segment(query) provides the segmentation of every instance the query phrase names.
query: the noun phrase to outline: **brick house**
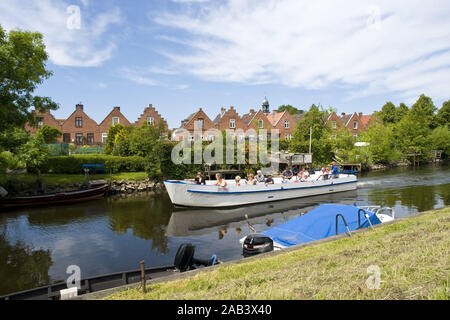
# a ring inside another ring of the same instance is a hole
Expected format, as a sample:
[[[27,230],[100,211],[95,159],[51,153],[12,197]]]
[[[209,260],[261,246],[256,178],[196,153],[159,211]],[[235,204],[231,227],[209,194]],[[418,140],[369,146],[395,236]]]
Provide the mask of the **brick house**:
[[[127,127],[132,125],[131,124],[127,118],[121,113],[120,108],[120,107],[115,106],[117,107],[113,107],[113,109],[98,126],[98,139],[95,141],[99,141],[103,144],[107,143],[106,142],[108,132],[111,127],[117,124],[119,124]]]
[[[288,111],[280,112],[272,111],[274,112],[266,114],[267,117],[272,126],[273,129],[279,129],[279,137],[282,139],[292,139],[295,128],[296,122],[294,118]]]
[[[252,108],[249,113],[243,115],[241,119],[246,127],[246,130],[252,129],[256,131],[260,129],[265,129],[269,132],[271,128],[272,130],[272,124],[267,117],[265,113],[261,110],[256,111]]]
[[[246,138],[244,133],[248,128],[232,105],[227,111],[226,108],[221,108],[221,113],[217,115],[213,122],[215,126],[218,130],[230,130],[234,132],[240,137],[236,138],[242,139]],[[235,131],[242,131],[240,133]]]
[[[62,141],[66,143],[73,143],[77,145],[93,145],[100,141],[101,141],[98,129],[98,124],[92,119],[84,112],[84,106],[81,104],[77,104],[74,111],[63,123],[61,127],[62,137]]]
[[[363,132],[367,130],[367,129],[374,120],[375,122],[375,116],[371,115],[363,115],[362,113],[358,113],[354,112],[353,114],[349,114],[341,113],[341,116],[339,116],[334,112],[327,117],[327,123],[331,128],[335,130],[339,130],[343,128],[349,130],[355,139]]]
[[[61,120],[55,119],[53,115],[47,110],[43,113],[40,112],[34,109],[33,113],[36,119],[36,126],[32,126],[28,123],[25,124],[25,130],[31,134],[34,135],[38,129],[44,125],[48,125],[49,126],[54,127],[61,131],[61,127],[64,120]]]
[[[183,134],[184,130],[188,131],[189,135],[188,139],[192,141],[199,139],[206,140],[211,140],[215,138],[212,136],[206,136],[205,132],[212,129],[216,129],[214,123],[206,114],[201,108],[196,112],[191,114],[186,119],[181,122],[181,127],[173,131],[172,140],[179,141],[183,139]],[[195,130],[199,131],[199,135],[195,135]]]
[[[151,103],[147,108],[145,108],[143,112],[138,119],[133,125],[141,127],[143,123],[151,124],[155,126],[155,127],[159,125],[162,121],[163,122],[165,135],[167,136],[169,132],[167,123],[152,105]]]

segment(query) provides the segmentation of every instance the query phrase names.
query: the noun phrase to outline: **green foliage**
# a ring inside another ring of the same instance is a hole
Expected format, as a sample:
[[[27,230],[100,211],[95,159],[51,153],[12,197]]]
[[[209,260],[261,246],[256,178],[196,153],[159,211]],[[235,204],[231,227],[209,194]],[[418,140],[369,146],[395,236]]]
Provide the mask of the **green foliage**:
[[[37,172],[40,178],[41,173],[41,169],[48,159],[49,153],[49,149],[45,146],[45,142],[43,137],[41,134],[37,134],[29,140],[26,144],[22,146],[20,150],[19,157],[26,165],[28,172]]]
[[[0,149],[5,149],[3,150],[9,151],[16,154],[19,153],[19,148],[30,140],[30,135],[22,128],[14,127],[10,127],[2,131],[0,129]]]
[[[444,154],[444,158],[450,156],[450,128],[447,126],[441,126],[443,127],[438,127],[433,130],[430,136],[430,139],[433,150],[442,150]]]
[[[312,128],[312,146],[313,160],[314,164],[327,163],[331,162],[332,152],[333,152],[332,147],[333,142],[331,138],[331,128],[326,123],[326,117],[327,111],[314,105],[312,105],[309,111],[305,113],[304,117],[297,123],[293,136],[294,137],[290,144],[290,148],[292,152],[296,152],[305,153],[309,152],[310,128]]]
[[[113,152],[115,144],[116,135],[120,132],[126,129],[125,128],[123,125],[117,124],[115,125],[110,127],[107,134],[108,135],[107,138],[105,145],[105,154],[113,154]]]
[[[43,125],[42,127],[38,129],[37,134],[39,134],[43,137],[45,145],[46,144],[53,144],[57,142],[58,140],[62,135],[61,131],[54,127],[46,125]]]
[[[450,125],[450,100],[445,102],[444,102],[442,107],[438,112],[436,118],[437,123],[441,126],[447,126],[449,129]]]
[[[401,152],[397,148],[395,144],[393,129],[393,125],[382,125],[377,123],[373,123],[368,129],[365,133],[363,133],[360,139],[365,142],[371,143],[368,147],[361,147],[363,148],[367,148],[368,152],[367,159],[374,163],[390,164],[397,161],[401,159]]]
[[[63,156],[51,157],[41,166],[42,172],[50,172],[60,174],[78,174],[83,173],[82,166],[84,164],[104,164],[106,173],[131,172],[137,172],[144,171],[146,166],[146,162],[145,158],[136,156],[122,157],[107,155],[78,155],[74,156]]]
[[[287,111],[292,115],[298,114],[299,112],[299,110],[291,105],[281,105],[277,110],[278,112],[282,112]]]
[[[0,26],[0,132],[12,127],[23,127],[26,122],[35,123],[33,112],[29,109],[34,106],[38,111],[53,110],[58,108],[57,104],[47,97],[33,96],[35,89],[53,74],[45,68],[48,57],[43,40],[42,34],[34,32],[13,30],[7,34],[4,29]]]

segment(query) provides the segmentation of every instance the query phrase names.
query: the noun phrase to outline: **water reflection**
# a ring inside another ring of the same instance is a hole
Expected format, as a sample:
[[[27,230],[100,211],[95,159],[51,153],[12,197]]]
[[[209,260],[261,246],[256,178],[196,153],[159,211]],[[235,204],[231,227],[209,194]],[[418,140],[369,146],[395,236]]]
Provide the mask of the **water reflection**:
[[[0,277],[1,281],[0,290],[0,296],[11,292],[24,290],[45,285],[50,282],[49,270],[52,263],[50,250],[36,250],[19,241],[13,244],[6,240],[6,233],[4,229],[0,231]]]
[[[48,284],[53,281],[67,278],[65,271],[68,265],[77,264],[82,268],[82,278],[106,273],[137,269],[141,260],[145,260],[148,266],[171,264],[178,246],[185,242],[190,242],[197,246],[198,257],[207,257],[214,252],[224,261],[240,258],[239,238],[249,233],[248,222],[259,232],[286,222],[322,203],[365,204],[395,207],[397,218],[450,204],[450,168],[429,166],[414,170],[401,168],[383,172],[374,172],[359,178],[358,190],[323,196],[252,205],[239,208],[200,210],[175,210],[167,195],[160,197],[146,195],[127,197],[116,197],[81,203],[74,206],[65,206],[25,209],[0,214],[0,294],[22,290]]]

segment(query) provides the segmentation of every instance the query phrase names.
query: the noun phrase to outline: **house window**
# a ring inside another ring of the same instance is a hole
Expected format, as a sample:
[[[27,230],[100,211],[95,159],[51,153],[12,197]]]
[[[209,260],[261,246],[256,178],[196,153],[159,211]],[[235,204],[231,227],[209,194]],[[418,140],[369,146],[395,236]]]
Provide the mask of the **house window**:
[[[63,136],[63,142],[66,143],[70,143],[71,141],[71,134],[69,133],[64,133]]]
[[[113,117],[112,120],[112,125],[115,126],[115,125],[120,123],[120,121],[119,117]]]
[[[76,117],[75,120],[75,127],[78,128],[82,128],[83,126],[83,124],[82,117]]]
[[[147,117],[147,124],[150,125],[154,125],[154,118],[152,117]]]
[[[286,134],[285,137],[286,140],[291,140],[292,138],[292,134]]]
[[[208,135],[208,141],[212,142],[213,141],[215,140],[215,135]]]
[[[355,134],[353,136],[355,140],[359,137],[357,136],[359,135]]]
[[[264,124],[262,119],[259,119],[258,122],[258,126],[261,130],[264,126]]]
[[[284,123],[284,128],[287,129],[291,126],[290,125],[289,120],[285,120]]]
[[[81,133],[77,133],[76,136],[76,144],[83,144],[83,134]]]
[[[198,121],[198,127],[199,129],[203,129],[204,125],[204,120],[203,118],[199,118]]]
[[[87,143],[91,145],[94,144],[94,134],[92,133],[88,133],[87,136]]]
[[[230,119],[230,128],[233,129],[235,128],[235,119]]]
[[[354,130],[358,129],[358,123],[359,122],[355,121],[353,123],[353,128]]]
[[[336,121],[333,121],[332,124],[332,128],[334,129],[338,128],[337,127]]]
[[[44,124],[44,119],[42,118],[37,118],[38,122],[37,123],[38,128],[41,128]]]
[[[102,133],[102,143],[105,144],[106,144],[107,138],[108,137],[107,133]]]

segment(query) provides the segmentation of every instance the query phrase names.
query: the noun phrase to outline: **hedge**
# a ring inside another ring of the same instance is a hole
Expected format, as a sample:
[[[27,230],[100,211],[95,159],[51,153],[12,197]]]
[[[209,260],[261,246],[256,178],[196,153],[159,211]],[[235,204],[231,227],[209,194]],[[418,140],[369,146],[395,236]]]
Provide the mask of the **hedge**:
[[[130,172],[138,172],[145,171],[146,165],[145,167],[146,162],[145,158],[137,156],[123,157],[107,155],[75,155],[73,156],[61,156],[49,157],[48,161],[42,166],[41,171],[42,173],[48,172],[60,174],[78,174],[83,173],[82,164],[104,164],[107,173]]]

